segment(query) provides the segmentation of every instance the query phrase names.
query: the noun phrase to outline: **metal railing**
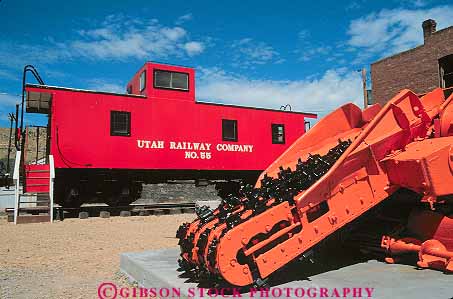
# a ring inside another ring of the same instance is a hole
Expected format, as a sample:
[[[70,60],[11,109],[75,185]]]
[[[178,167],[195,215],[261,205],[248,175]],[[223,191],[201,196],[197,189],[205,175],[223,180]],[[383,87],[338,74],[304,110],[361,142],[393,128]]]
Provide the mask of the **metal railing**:
[[[49,202],[50,208],[50,222],[53,223],[53,222],[54,216],[53,218],[54,210],[54,183],[55,175],[54,160],[53,155],[49,155],[49,198],[50,204]]]
[[[17,218],[18,220],[20,202],[19,201],[20,193],[19,195],[20,189],[19,191],[20,185],[20,175],[21,155],[21,151],[17,151],[16,154],[15,164],[13,176],[13,180],[15,181],[15,197],[14,218],[14,224],[17,224]]]
[[[13,179],[15,182],[15,196],[14,219],[14,224],[17,224],[17,220],[19,215],[20,205],[20,176],[21,170],[20,172],[21,162],[21,151],[17,151],[16,153],[15,166],[14,170]],[[54,185],[55,173],[54,160],[53,155],[49,155],[49,210],[49,214],[50,222],[53,223],[54,215]],[[24,172],[24,176],[26,175]]]

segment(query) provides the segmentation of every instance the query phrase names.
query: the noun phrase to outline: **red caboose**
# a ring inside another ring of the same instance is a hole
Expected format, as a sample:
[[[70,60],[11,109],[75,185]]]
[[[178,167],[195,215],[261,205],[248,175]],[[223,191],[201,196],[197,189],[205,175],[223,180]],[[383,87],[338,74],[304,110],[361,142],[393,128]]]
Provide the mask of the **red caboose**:
[[[127,86],[127,94],[123,94],[30,84],[26,85],[26,112],[48,114],[48,139],[46,153],[53,156],[55,168],[55,201],[63,205],[76,205],[96,199],[111,204],[128,204],[140,196],[142,184],[186,179],[203,180],[229,180],[240,179],[252,181],[296,139],[305,132],[305,118],[316,118],[316,114],[200,102],[195,100],[195,71],[191,68],[147,62],[134,76]],[[27,192],[46,187],[28,184],[26,179],[25,187]]]

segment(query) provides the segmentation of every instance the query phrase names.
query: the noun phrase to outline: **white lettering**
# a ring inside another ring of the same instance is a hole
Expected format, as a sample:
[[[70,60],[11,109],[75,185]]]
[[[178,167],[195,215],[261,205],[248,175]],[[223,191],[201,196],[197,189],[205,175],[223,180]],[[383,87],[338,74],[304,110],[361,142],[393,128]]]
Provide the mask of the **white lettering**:
[[[253,145],[247,145],[229,144],[217,144],[216,146],[216,150],[219,151],[239,152],[252,152],[253,150]]]
[[[209,151],[211,146],[211,144],[209,143],[205,143],[193,142],[195,143],[183,141],[181,142],[175,142],[171,141],[170,144],[170,149],[187,150],[193,150],[198,151],[196,150],[205,151]]]
[[[157,141],[141,140],[137,140],[137,144],[138,148],[145,148],[150,149],[148,148],[155,149],[164,149],[164,141]]]
[[[212,143],[195,142],[179,141],[181,142],[169,141],[169,150],[185,150],[185,157],[192,159],[211,159],[211,152],[210,154]],[[252,153],[254,145],[244,144],[224,144],[220,143],[215,145],[216,151],[233,152],[245,152]],[[165,149],[165,141],[159,140],[137,140],[137,148],[156,149]],[[203,155],[199,153],[204,152]]]
[[[190,151],[186,151],[185,154],[185,159],[197,159],[199,158],[197,153],[195,152]],[[204,156],[203,154],[203,158],[204,160]],[[203,153],[204,155],[204,152]]]

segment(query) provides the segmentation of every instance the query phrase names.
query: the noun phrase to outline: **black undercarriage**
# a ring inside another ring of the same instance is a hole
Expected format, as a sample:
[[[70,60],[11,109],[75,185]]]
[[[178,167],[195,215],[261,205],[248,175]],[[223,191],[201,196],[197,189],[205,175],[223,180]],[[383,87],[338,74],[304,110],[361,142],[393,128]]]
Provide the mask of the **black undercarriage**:
[[[226,171],[186,170],[153,170],[115,169],[80,169],[72,168],[70,169],[56,169],[55,186],[55,203],[65,207],[78,207],[83,204],[96,202],[101,203],[105,203],[112,206],[127,205],[140,198],[143,188],[143,184],[150,184],[165,183],[169,181],[174,181],[193,180],[197,186],[201,186],[209,184],[216,184],[216,188],[220,197],[233,192],[238,188],[238,181],[243,181],[254,184],[262,170],[250,171]]]

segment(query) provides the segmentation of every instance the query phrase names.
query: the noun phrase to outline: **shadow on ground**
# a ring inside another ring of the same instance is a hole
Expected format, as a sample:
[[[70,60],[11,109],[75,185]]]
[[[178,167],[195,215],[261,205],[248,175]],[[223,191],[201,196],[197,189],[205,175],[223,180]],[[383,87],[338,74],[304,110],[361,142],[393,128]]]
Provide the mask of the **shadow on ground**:
[[[248,293],[251,287],[254,288],[269,288],[295,281],[311,281],[310,277],[356,264],[368,261],[368,259],[359,254],[353,254],[347,255],[335,253],[328,253],[328,258],[311,262],[309,259],[296,259],[281,269],[273,273],[266,281],[265,285],[261,286],[248,286],[240,289],[240,293]],[[179,269],[180,273],[179,277],[185,279],[185,283],[198,283],[197,287],[206,289],[215,288],[236,288],[232,285],[216,277],[206,278],[196,278],[193,273],[185,272],[181,269]]]

